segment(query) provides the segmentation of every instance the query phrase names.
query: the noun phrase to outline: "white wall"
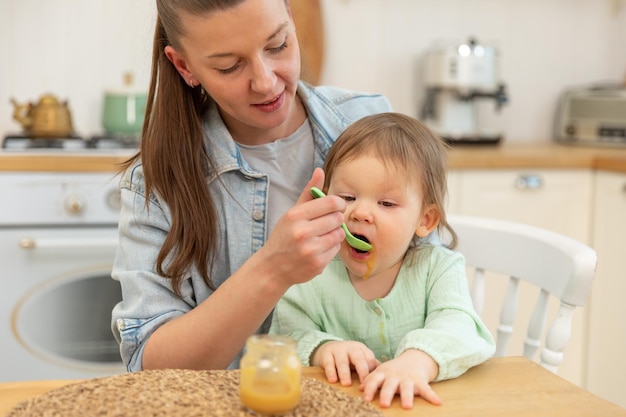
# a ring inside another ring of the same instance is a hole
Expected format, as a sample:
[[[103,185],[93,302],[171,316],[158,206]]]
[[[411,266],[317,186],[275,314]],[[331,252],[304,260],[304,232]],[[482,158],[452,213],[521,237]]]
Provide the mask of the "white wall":
[[[436,40],[465,40],[470,36],[494,45],[500,50],[502,77],[509,90],[510,102],[499,115],[508,142],[550,141],[553,116],[558,95],[565,88],[587,83],[622,80],[626,75],[626,0],[323,0],[326,33],[326,59],[323,74],[323,83],[361,90],[382,92],[388,96],[397,111],[417,116],[422,88],[419,81],[418,65],[420,56]],[[134,72],[138,87],[146,88],[148,83],[154,16],[154,0],[0,0],[0,135],[19,131],[20,127],[12,118],[11,96],[19,101],[35,101],[47,91],[69,101],[77,132],[83,135],[100,134],[101,99],[105,89],[120,86],[124,70]]]
[[[10,103],[10,98],[14,98],[19,102],[36,102],[43,93],[51,93],[63,100],[68,100],[77,134],[86,135],[101,134],[102,99],[105,90],[122,87],[124,71],[130,71],[134,74],[136,87],[146,90],[148,84],[155,11],[154,0],[0,0],[0,134],[21,132],[21,126],[12,119],[13,107]]]
[[[626,2],[613,0],[324,0],[328,43],[324,81],[330,84],[383,92],[389,97],[396,110],[417,116],[423,87],[419,81],[419,58],[437,40],[464,40],[473,35],[480,41],[496,45],[500,53],[501,76],[508,88],[510,101],[500,114],[507,141],[550,141],[556,103],[559,93],[568,87],[608,80],[616,81],[626,79]]]

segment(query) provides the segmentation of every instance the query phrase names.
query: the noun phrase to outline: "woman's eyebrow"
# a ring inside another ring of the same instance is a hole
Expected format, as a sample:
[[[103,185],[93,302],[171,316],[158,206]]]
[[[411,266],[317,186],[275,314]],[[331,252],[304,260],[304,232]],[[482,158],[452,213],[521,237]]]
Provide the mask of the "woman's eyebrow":
[[[276,31],[271,34],[266,40],[266,41],[270,41],[279,35],[284,29],[286,27],[290,24],[289,23],[288,21],[283,23],[278,27]],[[222,53],[217,53],[209,55],[205,58],[214,58],[229,57],[234,55],[233,53],[229,52],[224,52]]]
[[[289,22],[287,21],[283,23],[282,23],[275,32],[270,35],[267,39],[267,41],[269,41],[276,37],[276,36],[284,30],[284,28],[288,26],[289,24]]]

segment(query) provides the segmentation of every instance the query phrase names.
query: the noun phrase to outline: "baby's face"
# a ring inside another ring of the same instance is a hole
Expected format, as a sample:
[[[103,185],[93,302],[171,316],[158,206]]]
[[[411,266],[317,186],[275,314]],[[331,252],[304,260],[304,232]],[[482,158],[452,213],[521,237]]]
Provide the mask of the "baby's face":
[[[329,186],[328,193],[340,196],[348,203],[344,215],[345,223],[352,234],[367,241],[373,245],[373,250],[365,253],[357,251],[344,242],[339,254],[346,265],[352,278],[365,276],[374,278],[377,274],[394,273],[399,269],[409,244],[421,225],[423,196],[420,187],[413,181],[408,180],[405,173],[390,164],[385,164],[376,156],[364,155],[342,163],[335,168]]]

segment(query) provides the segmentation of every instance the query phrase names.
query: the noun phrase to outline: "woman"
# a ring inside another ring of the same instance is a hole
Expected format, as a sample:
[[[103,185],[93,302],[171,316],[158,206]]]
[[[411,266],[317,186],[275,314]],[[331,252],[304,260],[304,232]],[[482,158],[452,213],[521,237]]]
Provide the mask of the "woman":
[[[265,332],[274,305],[292,284],[304,282],[319,274],[338,251],[344,235],[340,227],[346,202],[336,197],[312,201],[308,188],[323,186],[324,177],[320,167],[334,139],[352,122],[366,115],[391,110],[385,97],[325,87],[314,88],[300,81],[300,57],[294,24],[287,0],[157,0],[157,21],[155,33],[151,82],[140,152],[127,163],[121,183],[122,203],[119,246],[112,275],[120,282],[124,299],[113,310],[112,326],[128,371],[159,368],[213,369],[237,366],[246,338],[256,332]]]

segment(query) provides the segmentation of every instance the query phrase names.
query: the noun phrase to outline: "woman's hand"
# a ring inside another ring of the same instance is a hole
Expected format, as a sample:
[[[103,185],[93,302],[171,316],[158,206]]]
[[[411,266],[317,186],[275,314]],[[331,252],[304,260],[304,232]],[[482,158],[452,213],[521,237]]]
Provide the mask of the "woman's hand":
[[[319,167],[314,172],[311,179],[301,194],[296,204],[279,219],[273,232],[264,246],[259,252],[263,253],[277,276],[285,279],[282,283],[285,287],[307,281],[319,274],[338,252],[341,244],[345,237],[344,232],[340,227],[343,220],[342,213],[345,209],[345,201],[335,196],[314,200],[309,191],[312,186],[323,187],[324,173]]]
[[[379,389],[379,405],[384,408],[389,407],[396,393],[400,394],[402,408],[411,410],[415,396],[420,396],[432,404],[440,405],[441,401],[429,384],[438,375],[438,366],[434,360],[424,352],[414,349],[409,349],[394,359],[383,363],[370,373],[361,384],[360,388],[364,393],[364,399],[371,402]]]
[[[350,386],[352,383],[351,373],[354,368],[362,384],[369,373],[377,367],[379,363],[374,354],[367,346],[360,342],[352,341],[329,341],[319,346],[312,355],[311,366],[319,366],[324,369],[328,381],[334,383],[338,381],[345,386]]]

